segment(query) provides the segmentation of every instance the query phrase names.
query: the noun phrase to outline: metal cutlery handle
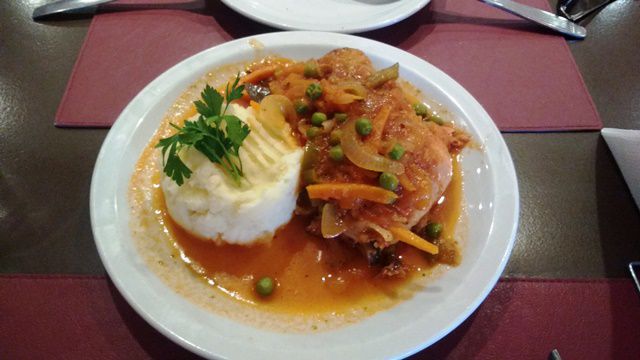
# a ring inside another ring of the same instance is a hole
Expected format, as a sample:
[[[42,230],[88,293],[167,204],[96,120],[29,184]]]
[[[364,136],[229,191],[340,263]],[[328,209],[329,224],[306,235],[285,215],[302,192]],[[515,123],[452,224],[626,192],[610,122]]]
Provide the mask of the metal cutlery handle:
[[[479,0],[485,3],[492,6],[503,10],[525,19],[529,20],[569,36],[581,39],[586,37],[586,29],[564,18],[542,10],[525,5],[509,0]]]
[[[578,12],[573,14],[570,13],[570,8],[575,5],[576,0],[566,0],[559,2],[558,11],[560,15],[574,22],[578,22],[588,16],[594,12],[599,10],[606,6],[615,1],[616,0],[607,0],[590,8]]]
[[[110,2],[115,0],[60,0],[55,2],[40,6],[35,9],[32,14],[32,18],[35,20],[51,15],[72,12],[82,11],[93,7],[100,4]]]
[[[640,261],[634,261],[629,263],[629,270],[639,295],[640,295],[640,281],[639,277],[636,272],[636,268],[638,268],[638,272],[640,272]]]

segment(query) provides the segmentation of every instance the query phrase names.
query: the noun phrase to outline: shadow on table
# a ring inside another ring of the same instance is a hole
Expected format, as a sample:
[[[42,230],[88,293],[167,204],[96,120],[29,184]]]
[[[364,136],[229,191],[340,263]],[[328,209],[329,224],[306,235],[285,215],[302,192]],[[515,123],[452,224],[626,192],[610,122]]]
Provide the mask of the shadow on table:
[[[443,2],[435,5],[432,3],[427,6],[408,18],[396,24],[383,28],[359,34],[359,35],[405,49],[410,48],[421,42],[424,37],[429,35],[434,31],[435,25],[451,24],[464,25],[480,25],[492,28],[526,32],[537,34],[557,35],[557,33],[524,20],[518,19],[500,19],[478,16],[470,16],[452,11],[448,11],[443,8]]]
[[[599,229],[602,249],[603,261],[607,277],[629,277],[627,265],[631,261],[640,260],[640,214],[621,173],[610,151],[603,138],[599,137],[596,153],[596,186]],[[634,326],[623,326],[628,319],[628,307],[623,300],[620,293],[610,288],[609,302],[612,316],[612,323],[606,325],[610,326],[613,345],[611,349],[611,358],[616,359],[623,358],[628,355],[625,351],[624,344],[628,344],[632,335]],[[625,297],[638,297],[633,292],[629,292]]]
[[[114,304],[124,324],[140,346],[152,359],[202,359],[202,358],[188,351],[165,337],[150,325],[139,315],[134,310],[121,295],[111,280],[108,279],[109,290],[113,299]]]
[[[603,260],[607,277],[629,277],[627,268],[629,261],[640,260],[640,213],[632,197],[628,187],[610,151],[603,138],[599,136],[596,152],[596,187],[599,235],[601,243]]]
[[[629,286],[622,288],[615,283],[609,282],[609,299],[608,299],[611,316],[611,320],[609,324],[603,324],[603,333],[607,335],[611,342],[609,359],[629,359],[633,356],[637,356],[637,352],[633,355],[634,351],[629,349],[629,344],[638,344],[638,317],[629,316],[633,313],[633,308],[640,306],[640,299],[631,282],[628,283]]]
[[[408,358],[413,360],[424,359],[471,358],[483,348],[501,322],[503,314],[507,313],[506,308],[510,305],[513,294],[511,288],[505,287],[501,290],[492,292],[491,308],[485,309],[485,305],[481,305],[476,311],[459,326],[448,335],[428,348]],[[151,326],[139,315],[133,309],[121,295],[110,279],[108,279],[108,286],[116,309],[131,335],[145,352],[153,359],[201,359],[200,357],[186,350],[165,337]],[[476,321],[484,325],[475,327],[473,332],[468,332]]]
[[[407,358],[412,360],[429,359],[472,359],[484,348],[486,344],[503,321],[504,314],[508,313],[507,308],[512,304],[513,292],[513,288],[506,286],[500,287],[498,283],[489,295],[492,301],[486,301],[481,304],[478,309],[461,324],[446,336],[428,348],[414,355]],[[481,326],[472,326],[476,323]]]

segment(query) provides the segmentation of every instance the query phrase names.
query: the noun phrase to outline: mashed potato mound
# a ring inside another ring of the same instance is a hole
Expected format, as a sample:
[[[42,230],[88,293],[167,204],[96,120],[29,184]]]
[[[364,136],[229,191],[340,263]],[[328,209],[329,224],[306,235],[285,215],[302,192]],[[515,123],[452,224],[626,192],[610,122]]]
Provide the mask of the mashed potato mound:
[[[270,240],[275,230],[289,221],[295,208],[298,191],[298,182],[303,151],[300,147],[295,147],[275,138],[256,119],[253,109],[231,104],[227,113],[235,115],[249,125],[251,132],[239,150],[245,176],[240,188],[216,165],[195,149],[185,149],[180,154],[181,159],[193,172],[190,178],[186,180],[182,186],[178,186],[172,179],[163,174],[161,185],[169,214],[182,227],[193,234],[202,238],[242,245],[260,241]]]

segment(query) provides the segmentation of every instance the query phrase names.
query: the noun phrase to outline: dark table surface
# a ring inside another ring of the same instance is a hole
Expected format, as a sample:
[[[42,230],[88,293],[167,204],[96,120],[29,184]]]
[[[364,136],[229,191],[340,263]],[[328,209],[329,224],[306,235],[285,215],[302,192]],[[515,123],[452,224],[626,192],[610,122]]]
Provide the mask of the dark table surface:
[[[108,129],[60,129],[53,126],[54,115],[90,22],[89,18],[36,23],[30,17],[33,8],[44,1],[0,1],[0,273],[105,274],[94,244],[89,217],[89,192],[92,170],[100,147]],[[627,277],[626,264],[632,260],[640,260],[640,214],[609,150],[598,132],[567,132],[563,133],[518,133],[504,134],[515,163],[521,193],[521,212],[516,244],[504,276],[564,278]],[[640,130],[640,2],[636,0],[618,0],[584,23],[590,33],[585,41],[570,42],[570,47],[605,126]]]

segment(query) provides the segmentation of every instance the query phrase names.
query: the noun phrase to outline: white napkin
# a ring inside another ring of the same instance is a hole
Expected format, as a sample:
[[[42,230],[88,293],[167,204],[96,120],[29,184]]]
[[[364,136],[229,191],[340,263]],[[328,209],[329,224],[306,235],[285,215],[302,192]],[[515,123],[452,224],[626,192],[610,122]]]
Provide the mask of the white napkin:
[[[640,209],[640,130],[628,130],[609,128],[603,128],[601,133],[613,154],[616,161],[622,173],[636,203]]]

